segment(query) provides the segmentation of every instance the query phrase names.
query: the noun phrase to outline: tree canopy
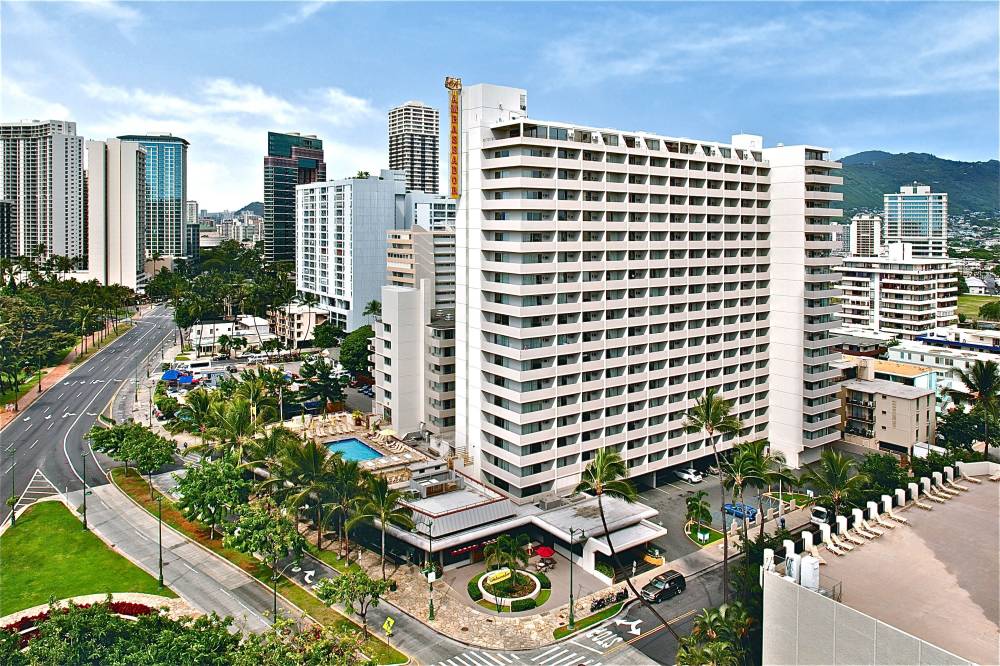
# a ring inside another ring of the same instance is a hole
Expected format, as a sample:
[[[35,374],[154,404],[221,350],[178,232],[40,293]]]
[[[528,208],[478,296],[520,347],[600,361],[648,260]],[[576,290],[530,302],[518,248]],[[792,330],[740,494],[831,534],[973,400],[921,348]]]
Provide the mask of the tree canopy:
[[[365,325],[347,334],[341,345],[340,352],[340,363],[347,371],[353,374],[370,374],[372,365],[370,357],[369,340],[375,335],[371,326]]]

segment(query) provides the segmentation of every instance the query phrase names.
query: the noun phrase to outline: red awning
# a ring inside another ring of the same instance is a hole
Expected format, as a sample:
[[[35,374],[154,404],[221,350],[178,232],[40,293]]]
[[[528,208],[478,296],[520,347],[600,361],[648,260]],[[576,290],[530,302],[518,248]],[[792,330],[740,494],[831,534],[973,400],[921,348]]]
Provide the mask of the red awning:
[[[548,558],[554,556],[555,552],[551,547],[545,546],[540,546],[535,549],[536,554],[544,558]]]

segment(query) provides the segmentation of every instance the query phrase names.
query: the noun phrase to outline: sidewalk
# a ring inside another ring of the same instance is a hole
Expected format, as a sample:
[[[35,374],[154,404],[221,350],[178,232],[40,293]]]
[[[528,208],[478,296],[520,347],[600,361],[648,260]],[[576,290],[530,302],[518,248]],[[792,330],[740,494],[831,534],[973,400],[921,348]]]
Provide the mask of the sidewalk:
[[[269,617],[272,606],[272,593],[250,575],[164,525],[163,530],[164,583],[201,612],[233,616],[238,628],[258,632],[271,627]],[[138,506],[112,484],[92,488],[87,500],[87,514],[89,527],[113,549],[155,577],[158,573],[157,519]],[[279,596],[279,613],[284,617],[300,617],[300,610],[285,604]],[[81,490],[69,493],[68,500],[74,506],[80,506],[82,499]]]

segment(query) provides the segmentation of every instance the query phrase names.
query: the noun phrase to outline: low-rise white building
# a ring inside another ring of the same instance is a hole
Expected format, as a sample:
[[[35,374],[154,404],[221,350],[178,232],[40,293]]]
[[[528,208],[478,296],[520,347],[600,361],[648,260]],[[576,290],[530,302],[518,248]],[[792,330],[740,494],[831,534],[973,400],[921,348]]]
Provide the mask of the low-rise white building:
[[[219,340],[223,335],[232,338],[243,338],[247,344],[247,348],[259,348],[263,343],[276,338],[270,327],[269,322],[265,319],[249,315],[239,316],[235,321],[226,321],[197,324],[191,327],[189,335],[189,341],[199,354],[213,354],[219,349]]]
[[[296,348],[302,343],[313,339],[316,327],[325,322],[328,317],[327,313],[315,306],[299,304],[291,304],[272,310],[269,314],[273,331],[276,336]]]

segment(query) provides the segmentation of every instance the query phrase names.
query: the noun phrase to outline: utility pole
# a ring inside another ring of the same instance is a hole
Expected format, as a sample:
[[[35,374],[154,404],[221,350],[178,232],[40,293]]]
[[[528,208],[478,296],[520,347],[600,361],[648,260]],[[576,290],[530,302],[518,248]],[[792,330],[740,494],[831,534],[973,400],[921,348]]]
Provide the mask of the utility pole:
[[[86,460],[89,454],[87,451],[82,454],[83,472],[82,480],[83,478],[83,522],[84,530],[89,530],[87,519],[87,493],[88,495],[86,477]]]
[[[428,554],[428,559],[429,565],[426,574],[428,578],[429,590],[429,611],[428,620],[432,622],[435,618],[435,614],[433,596],[433,583],[436,577],[436,569],[434,564],[433,547],[433,521],[427,522],[428,530],[429,545]]]
[[[574,534],[578,534],[585,537],[585,531],[581,529],[579,530],[569,527],[570,540],[569,545],[570,550],[569,577],[569,607],[568,630],[573,632],[575,619],[574,612],[574,592],[573,588],[574,550],[575,543]]]
[[[36,362],[38,366],[38,383],[37,381],[38,394],[42,393],[42,368],[40,355],[36,355]]]
[[[12,462],[9,471],[11,479],[11,495],[8,501],[11,511],[11,527],[14,527],[16,523],[16,515],[15,508],[17,501],[15,490],[16,479],[14,473],[14,468],[16,465],[16,450],[12,444],[9,448],[10,455]]]
[[[162,495],[157,495],[156,499],[158,507],[158,536],[159,558],[159,576],[158,580],[160,589],[164,586],[163,571],[162,533]]]

